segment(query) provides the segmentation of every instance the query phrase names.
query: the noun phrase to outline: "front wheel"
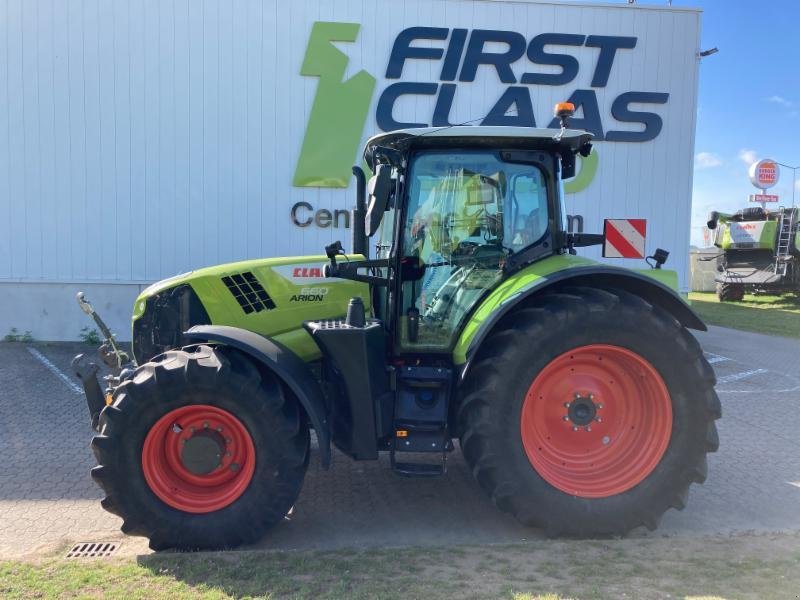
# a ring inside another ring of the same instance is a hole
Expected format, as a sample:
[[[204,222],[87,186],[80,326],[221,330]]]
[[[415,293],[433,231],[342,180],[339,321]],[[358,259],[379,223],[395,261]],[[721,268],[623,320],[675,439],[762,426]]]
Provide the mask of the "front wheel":
[[[717,450],[718,442],[714,420],[720,417],[720,404],[713,388],[715,377],[695,339],[668,314],[628,292],[574,287],[564,292],[545,294],[529,306],[506,318],[481,348],[465,381],[459,413],[462,449],[474,475],[498,506],[527,524],[543,527],[549,535],[589,536],[622,534],[642,524],[655,529],[662,514],[670,507],[683,508],[691,482],[702,482],[706,475],[706,453]]]
[[[737,302],[743,300],[745,293],[744,285],[740,283],[718,282],[716,285],[716,291],[719,301],[728,301]]]
[[[204,549],[233,547],[255,541],[288,513],[299,493],[308,461],[309,432],[298,406],[274,378],[261,374],[247,357],[231,349],[198,346],[166,352],[138,368],[133,377],[118,388],[112,405],[105,408],[100,417],[101,432],[91,443],[99,465],[92,470],[92,477],[106,492],[102,507],[123,518],[122,532],[148,537],[152,548]]]

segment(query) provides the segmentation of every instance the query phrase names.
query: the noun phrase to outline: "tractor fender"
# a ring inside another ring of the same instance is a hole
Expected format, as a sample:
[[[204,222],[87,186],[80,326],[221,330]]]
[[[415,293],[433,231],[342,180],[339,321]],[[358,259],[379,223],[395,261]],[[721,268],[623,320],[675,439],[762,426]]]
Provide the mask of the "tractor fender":
[[[325,469],[329,468],[331,460],[331,445],[330,432],[322,389],[307,364],[293,352],[281,344],[250,331],[236,327],[217,325],[196,325],[184,333],[186,339],[198,341],[218,342],[246,353],[276,375],[296,396],[309,418],[317,436],[320,454],[321,466]]]
[[[466,374],[469,364],[484,340],[502,318],[516,307],[534,296],[560,287],[578,285],[606,289],[620,289],[639,296],[651,304],[659,307],[670,314],[685,327],[706,332],[707,327],[696,313],[676,292],[666,285],[650,277],[634,271],[601,265],[592,265],[567,269],[540,278],[510,296],[482,323],[470,342],[466,352],[467,362],[462,372],[462,379]]]

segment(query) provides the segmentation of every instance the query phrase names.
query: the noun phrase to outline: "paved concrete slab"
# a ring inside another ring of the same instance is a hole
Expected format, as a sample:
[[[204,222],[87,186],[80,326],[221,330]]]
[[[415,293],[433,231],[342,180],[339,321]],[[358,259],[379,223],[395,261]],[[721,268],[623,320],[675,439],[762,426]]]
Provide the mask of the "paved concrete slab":
[[[759,335],[712,327],[709,332],[697,334],[719,377],[724,416],[719,423],[721,450],[709,458],[709,479],[703,486],[693,486],[687,510],[667,512],[658,532],[637,531],[633,534],[687,536],[745,531],[800,531],[800,441],[793,418],[800,410],[800,341]],[[69,541],[123,539],[118,530],[120,520],[99,508],[100,493],[87,474],[94,462],[88,445],[91,435],[83,399],[22,344],[0,344],[0,501],[0,556],[11,556],[49,549]],[[354,462],[338,453],[331,471],[321,471],[314,455],[301,496],[292,514],[257,546],[265,548],[295,549],[306,548],[368,547],[414,544],[500,543],[542,537],[539,531],[523,527],[495,509],[473,480],[459,452],[451,454],[447,476],[430,480],[403,479],[390,472],[386,457],[374,462]],[[85,348],[76,344],[33,345],[56,368],[67,373],[71,356]],[[124,547],[135,552],[145,551],[146,542],[136,538],[124,538]]]

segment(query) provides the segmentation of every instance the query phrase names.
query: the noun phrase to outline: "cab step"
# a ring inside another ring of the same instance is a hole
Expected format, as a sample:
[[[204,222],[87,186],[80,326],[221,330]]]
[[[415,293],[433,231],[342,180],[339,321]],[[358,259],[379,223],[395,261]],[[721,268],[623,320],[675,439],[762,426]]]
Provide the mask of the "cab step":
[[[394,437],[390,451],[390,462],[392,470],[399,475],[407,477],[431,477],[443,475],[446,471],[447,454],[453,450],[452,441],[448,439],[446,428],[439,427],[434,428],[429,425],[413,424],[399,424]],[[413,462],[409,460],[398,460],[397,454],[405,454],[410,458],[422,459],[426,455],[431,456],[429,461]]]
[[[392,462],[391,466],[393,471],[397,474],[404,477],[414,477],[418,478],[427,477],[437,477],[446,473],[446,455],[442,454],[442,459],[440,464],[436,463],[422,463],[396,462],[394,458],[394,453],[391,454]]]
[[[400,475],[410,477],[433,477],[446,473],[446,456],[453,448],[447,424],[449,392],[452,380],[452,371],[447,368],[403,366],[397,374],[397,396],[393,424],[394,434],[391,439],[390,450],[391,469]],[[405,453],[408,458],[402,461],[397,458],[397,453]],[[412,461],[411,455],[418,460]],[[423,455],[436,455],[427,457]]]

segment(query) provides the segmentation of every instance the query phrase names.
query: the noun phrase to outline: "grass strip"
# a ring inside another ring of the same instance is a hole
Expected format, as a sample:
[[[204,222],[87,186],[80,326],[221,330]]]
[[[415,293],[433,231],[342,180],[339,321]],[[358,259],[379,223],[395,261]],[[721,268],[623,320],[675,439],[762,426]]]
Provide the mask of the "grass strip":
[[[800,299],[792,296],[760,296],[746,295],[742,302],[720,302],[715,294],[691,292],[689,296],[691,306],[706,323],[736,329],[772,335],[778,335],[800,339]]]
[[[169,553],[100,560],[69,560],[53,557],[28,561],[0,562],[0,597],[7,598],[208,598],[345,598],[349,599],[398,598],[507,598],[513,600],[559,600],[567,598],[754,598],[796,599],[800,584],[800,536],[793,534],[684,538],[648,538],[594,541],[533,541],[520,544],[472,547],[280,552],[270,551],[242,551],[186,554]]]

